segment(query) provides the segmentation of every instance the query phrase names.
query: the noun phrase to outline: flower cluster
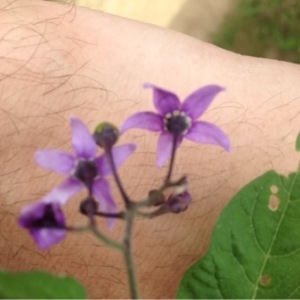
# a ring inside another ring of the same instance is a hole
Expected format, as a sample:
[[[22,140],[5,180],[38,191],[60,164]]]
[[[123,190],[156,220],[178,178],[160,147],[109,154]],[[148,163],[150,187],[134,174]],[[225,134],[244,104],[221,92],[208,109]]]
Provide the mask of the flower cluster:
[[[45,248],[61,240],[65,234],[65,221],[62,214],[61,207],[74,195],[84,188],[86,188],[89,194],[95,198],[99,203],[99,207],[103,213],[115,213],[117,209],[115,202],[112,197],[111,190],[105,176],[110,175],[112,170],[106,154],[96,156],[97,148],[95,140],[86,127],[81,121],[72,117],[70,121],[72,133],[72,143],[74,155],[58,150],[37,150],[35,157],[37,164],[46,169],[54,171],[58,173],[64,174],[67,178],[59,185],[37,203],[23,208],[20,215],[19,222],[21,226],[27,228],[40,248]],[[121,165],[135,149],[135,144],[126,144],[121,146],[117,146],[112,149],[112,154],[114,162],[117,167]],[[113,219],[108,217],[108,226],[112,225]]]
[[[101,123],[92,135],[79,119],[71,118],[70,122],[72,134],[72,139],[73,154],[57,150],[37,150],[35,157],[37,164],[46,169],[65,175],[66,179],[38,202],[27,206],[22,209],[19,219],[19,224],[28,230],[39,247],[43,249],[61,241],[64,237],[68,228],[61,208],[68,200],[82,189],[87,190],[87,197],[78,205],[80,212],[88,216],[92,225],[94,224],[94,216],[105,216],[110,227],[116,217],[122,217],[124,214],[118,210],[112,195],[106,176],[113,176],[123,198],[127,210],[133,209],[136,214],[152,217],[167,212],[177,213],[186,210],[191,201],[191,197],[187,189],[186,183],[184,179],[184,185],[171,182],[171,173],[176,150],[185,138],[198,143],[219,145],[227,151],[231,150],[228,138],[222,130],[213,124],[197,120],[209,106],[215,97],[223,88],[216,85],[208,85],[197,90],[190,95],[181,103],[174,93],[152,85],[147,84],[153,91],[153,102],[157,113],[147,111],[135,113],[124,122],[121,128],[121,134],[132,128],[144,129],[160,133],[157,148],[157,166],[161,167],[171,158],[168,173],[162,187],[151,192],[147,201],[142,202],[132,201],[127,195],[116,170],[131,154],[135,149],[135,144],[127,144],[119,146],[115,146],[119,136],[118,128],[108,123]],[[181,187],[180,192],[172,193],[166,199],[163,193],[167,187]],[[139,212],[139,208],[144,206],[159,207],[149,214]],[[97,155],[97,144],[105,151],[102,155]]]

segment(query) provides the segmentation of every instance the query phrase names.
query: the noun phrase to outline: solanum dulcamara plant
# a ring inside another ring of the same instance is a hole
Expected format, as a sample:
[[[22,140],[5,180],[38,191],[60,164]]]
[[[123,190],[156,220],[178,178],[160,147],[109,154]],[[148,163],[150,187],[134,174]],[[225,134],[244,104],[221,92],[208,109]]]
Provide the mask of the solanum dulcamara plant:
[[[24,207],[21,211],[18,221],[21,227],[28,231],[39,248],[44,249],[62,241],[68,232],[89,231],[97,237],[102,243],[119,251],[123,254],[129,281],[130,292],[133,299],[138,298],[138,293],[131,250],[131,241],[133,224],[136,217],[153,218],[169,213],[180,213],[187,209],[192,200],[188,187],[188,180],[185,175],[180,178],[172,179],[172,173],[177,149],[185,139],[202,144],[211,144],[219,146],[226,151],[230,151],[230,142],[225,133],[215,125],[199,119],[215,98],[224,88],[217,85],[208,85],[200,88],[193,92],[181,103],[176,94],[151,84],[145,84],[146,88],[153,89],[153,102],[156,112],[147,111],[135,113],[124,122],[120,129],[107,122],[100,123],[91,134],[88,129],[82,121],[74,117],[70,118],[72,153],[51,149],[38,150],[35,155],[35,162],[43,168],[65,175],[63,182],[54,188],[37,202]],[[160,168],[168,162],[167,172],[161,185],[151,190],[146,192],[146,197],[141,200],[132,199],[126,191],[117,170],[136,149],[136,145],[132,144],[116,145],[120,136],[133,128],[138,128],[159,133],[157,145],[157,153],[156,164]],[[80,227],[75,227],[68,224],[65,219],[62,208],[72,197],[82,189],[86,191],[86,197],[78,204],[79,212],[87,217],[87,223]],[[103,233],[97,222],[97,218],[106,218],[106,225],[111,229],[116,218],[124,220],[125,232],[122,241],[113,240]],[[124,203],[124,208],[120,210],[112,196],[111,189],[107,179],[108,176],[112,176],[118,188]],[[97,154],[99,148],[102,154]]]

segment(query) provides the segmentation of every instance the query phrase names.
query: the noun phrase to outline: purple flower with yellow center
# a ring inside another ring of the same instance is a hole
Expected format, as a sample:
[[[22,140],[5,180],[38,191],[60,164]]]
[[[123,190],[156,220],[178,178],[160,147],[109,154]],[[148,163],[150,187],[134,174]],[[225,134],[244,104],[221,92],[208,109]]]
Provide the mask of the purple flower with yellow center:
[[[176,142],[175,148],[179,146],[184,138],[198,143],[219,145],[227,151],[230,151],[230,143],[227,137],[223,131],[215,125],[208,122],[197,120],[206,110],[219,92],[225,89],[217,85],[207,85],[195,91],[186,98],[182,104],[174,93],[155,86],[151,84],[145,84],[145,87],[151,87],[153,90],[153,103],[158,113],[145,111],[136,113],[129,117],[124,123],[121,128],[121,133],[132,128],[137,128],[146,129],[151,131],[160,132],[157,149],[157,165],[160,167],[170,158],[174,141]]]

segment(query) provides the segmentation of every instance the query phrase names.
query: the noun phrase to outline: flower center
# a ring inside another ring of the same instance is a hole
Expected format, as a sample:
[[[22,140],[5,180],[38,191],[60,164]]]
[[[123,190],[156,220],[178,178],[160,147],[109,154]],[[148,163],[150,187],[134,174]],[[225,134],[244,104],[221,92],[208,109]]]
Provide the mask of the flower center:
[[[78,179],[85,184],[85,185],[90,186],[91,184],[98,175],[98,169],[95,162],[92,160],[79,160],[75,169],[74,174],[73,176]]]
[[[32,220],[31,225],[32,228],[38,228],[36,229],[43,228],[62,228],[62,226],[58,221],[56,218],[53,206],[50,204],[45,207],[42,217],[41,217],[38,219]]]
[[[167,113],[164,118],[164,129],[176,135],[182,135],[186,134],[189,127],[190,127],[191,121],[190,117],[186,116],[186,114],[177,110],[176,110],[171,113]]]

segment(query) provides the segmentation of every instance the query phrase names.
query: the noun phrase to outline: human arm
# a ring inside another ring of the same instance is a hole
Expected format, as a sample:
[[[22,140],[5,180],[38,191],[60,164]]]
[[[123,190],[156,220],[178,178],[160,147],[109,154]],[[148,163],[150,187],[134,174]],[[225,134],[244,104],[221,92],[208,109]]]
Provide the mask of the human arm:
[[[33,155],[37,148],[68,148],[69,132],[68,117],[72,115],[83,119],[92,130],[100,121],[105,120],[121,125],[128,115],[139,110],[152,110],[151,92],[141,88],[143,82],[147,81],[175,92],[182,98],[200,86],[213,83],[226,87],[226,91],[219,95],[202,119],[218,124],[228,135],[232,144],[232,151],[230,155],[215,147],[184,143],[178,152],[174,176],[188,174],[193,203],[184,214],[164,216],[153,220],[141,220],[135,224],[134,249],[142,296],[148,298],[173,297],[180,278],[187,266],[204,253],[207,248],[212,227],[219,212],[238,189],[256,176],[271,168],[283,172],[295,169],[297,161],[294,152],[294,141],[299,128],[300,109],[299,66],[276,61],[245,57],[225,51],[178,33],[100,13],[89,10],[40,1],[15,1],[10,5],[1,0],[0,25],[0,79],[1,169],[1,266],[15,270],[25,270],[36,268],[72,274],[86,285],[91,297],[113,298],[126,296],[126,280],[122,259],[115,253],[104,247],[100,247],[90,235],[69,235],[65,241],[46,252],[39,252],[26,233],[16,225],[16,219],[21,207],[37,200],[50,190],[61,178],[40,169],[34,164]],[[158,170],[154,167],[157,136],[150,133],[136,130],[125,134],[120,141],[135,141],[139,146],[137,152],[120,170],[121,177],[131,196],[136,199],[142,198],[151,189],[159,184],[166,169]],[[71,223],[79,223],[84,219],[77,213],[80,198],[69,200],[65,211]],[[117,223],[112,232],[117,237],[122,229],[121,223]]]

